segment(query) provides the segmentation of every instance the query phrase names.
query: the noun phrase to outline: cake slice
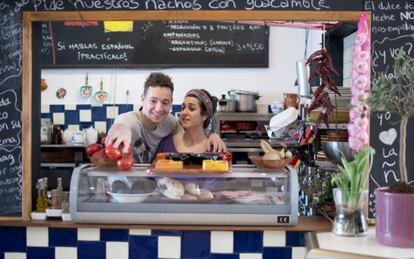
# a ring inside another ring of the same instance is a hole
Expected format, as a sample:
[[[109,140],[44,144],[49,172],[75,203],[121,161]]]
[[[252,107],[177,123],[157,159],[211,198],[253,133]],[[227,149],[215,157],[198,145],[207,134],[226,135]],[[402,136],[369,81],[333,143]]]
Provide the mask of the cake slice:
[[[206,171],[210,170],[215,171],[228,171],[229,169],[229,165],[228,161],[222,160],[203,160],[202,166],[202,170],[206,170]]]
[[[181,161],[177,161],[165,159],[161,159],[156,161],[155,166],[156,169],[182,169],[183,167],[183,162]]]

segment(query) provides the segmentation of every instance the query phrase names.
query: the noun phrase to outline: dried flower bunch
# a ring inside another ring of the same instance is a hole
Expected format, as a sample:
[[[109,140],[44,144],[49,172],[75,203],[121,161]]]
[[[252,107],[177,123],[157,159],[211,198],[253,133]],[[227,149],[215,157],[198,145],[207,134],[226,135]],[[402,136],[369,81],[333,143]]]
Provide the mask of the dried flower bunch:
[[[306,64],[311,66],[316,65],[317,68],[315,72],[310,76],[309,81],[316,77],[320,79],[320,83],[313,95],[313,99],[311,104],[307,109],[307,113],[309,113],[313,110],[319,108],[323,108],[317,118],[317,124],[321,121],[327,124],[332,117],[335,110],[335,106],[331,102],[329,96],[329,90],[336,94],[341,95],[333,79],[333,74],[339,75],[338,71],[333,67],[332,60],[326,48],[322,48],[322,49],[315,52],[310,56],[306,63]]]

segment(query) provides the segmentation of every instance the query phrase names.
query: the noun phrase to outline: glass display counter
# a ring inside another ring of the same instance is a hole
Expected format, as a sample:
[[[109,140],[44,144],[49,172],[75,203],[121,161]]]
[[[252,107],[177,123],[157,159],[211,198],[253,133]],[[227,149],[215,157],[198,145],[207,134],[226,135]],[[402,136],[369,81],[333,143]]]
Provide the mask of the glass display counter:
[[[140,165],[127,172],[120,172],[115,169],[99,168],[89,165],[85,165],[74,169],[71,181],[70,194],[70,208],[72,220],[76,222],[91,223],[142,224],[218,225],[296,225],[298,218],[298,181],[296,171],[291,168],[285,168],[276,170],[262,169],[247,165],[233,166],[232,172],[221,174],[181,174],[177,173],[159,174],[147,172],[148,165]]]

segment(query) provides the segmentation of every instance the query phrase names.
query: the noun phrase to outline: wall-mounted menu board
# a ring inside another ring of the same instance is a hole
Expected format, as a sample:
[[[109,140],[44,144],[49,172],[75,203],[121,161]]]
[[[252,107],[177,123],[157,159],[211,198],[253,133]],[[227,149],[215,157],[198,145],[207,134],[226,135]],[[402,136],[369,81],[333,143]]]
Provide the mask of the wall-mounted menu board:
[[[22,61],[20,32],[21,28],[21,16],[18,14],[9,15],[9,10],[2,9],[0,4],[0,29],[0,110],[0,217],[21,217],[22,213],[22,158],[21,111],[21,75],[22,71],[21,62]]]
[[[393,66],[394,62],[393,57],[398,50],[402,48],[412,57],[414,57],[414,26],[413,24],[414,2],[410,0],[383,0],[379,1],[365,1],[365,9],[373,11],[372,28],[372,75],[373,79],[379,73],[384,72],[388,77],[392,77],[394,73]],[[370,131],[370,137],[371,145],[376,151],[372,170],[371,170],[369,186],[369,217],[375,217],[375,196],[374,191],[377,187],[384,186],[388,186],[400,180],[399,159],[399,126],[400,117],[387,111],[386,113],[371,114]],[[407,128],[407,145],[406,156],[408,177],[408,181],[414,182],[414,139],[414,118],[410,118]]]
[[[230,22],[161,21],[126,21],[121,23],[105,22],[51,22],[42,24],[42,67],[157,67],[268,67],[268,51],[269,31],[267,26],[263,26]]]

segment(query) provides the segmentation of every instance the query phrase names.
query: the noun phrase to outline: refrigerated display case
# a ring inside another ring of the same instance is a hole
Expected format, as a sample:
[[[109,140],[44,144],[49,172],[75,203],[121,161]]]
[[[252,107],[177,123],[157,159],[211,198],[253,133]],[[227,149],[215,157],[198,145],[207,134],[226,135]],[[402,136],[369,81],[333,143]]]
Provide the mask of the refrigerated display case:
[[[76,222],[93,223],[140,224],[220,225],[296,225],[298,218],[298,183],[297,172],[289,167],[275,170],[259,169],[251,165],[233,165],[231,172],[222,174],[204,173],[151,173],[148,169],[148,165],[137,165],[131,170],[127,172],[120,172],[115,169],[105,168],[99,168],[89,165],[75,168],[71,181],[70,196],[70,208],[72,220]]]

